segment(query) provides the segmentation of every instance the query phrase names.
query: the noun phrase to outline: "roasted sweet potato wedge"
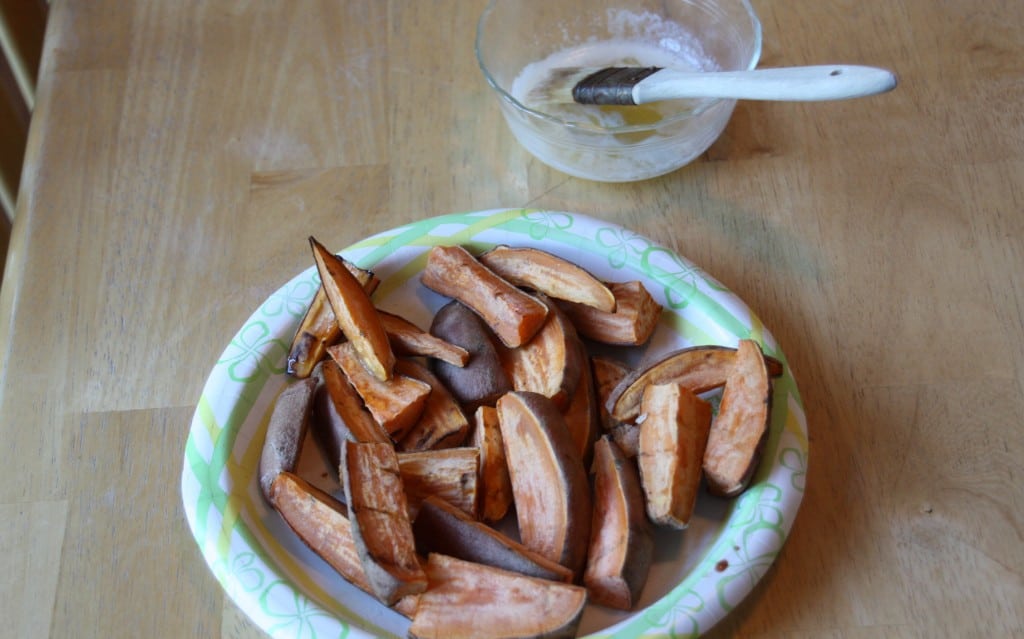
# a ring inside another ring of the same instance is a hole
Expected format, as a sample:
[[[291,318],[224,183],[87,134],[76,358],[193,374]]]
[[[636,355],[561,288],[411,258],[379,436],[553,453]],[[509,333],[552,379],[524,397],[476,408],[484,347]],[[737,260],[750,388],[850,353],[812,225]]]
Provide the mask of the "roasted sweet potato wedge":
[[[310,376],[316,364],[326,356],[326,348],[340,340],[341,333],[323,287],[321,285],[308,307],[293,338],[287,361],[287,373],[298,378],[305,378]]]
[[[381,382],[391,379],[395,357],[382,322],[372,301],[364,288],[339,257],[331,253],[314,238],[309,239],[323,286],[341,332],[353,345],[359,359],[370,373]]]
[[[344,442],[348,440],[366,442],[391,443],[391,439],[384,429],[365,408],[362,400],[334,359],[329,357],[320,364],[323,383],[318,387],[311,427],[311,431],[325,456],[333,469],[339,470]]]
[[[450,343],[460,346],[470,353],[470,359],[464,367],[455,366],[443,361],[435,360],[431,362],[431,369],[467,411],[473,411],[480,405],[493,405],[500,396],[513,388],[496,350],[493,333],[475,313],[458,301],[452,301],[439,309],[432,321],[430,333]]]
[[[575,345],[582,363],[579,383],[577,385],[568,405],[563,411],[565,421],[585,467],[589,465],[592,458],[594,445],[600,435],[601,427],[600,407],[592,370],[584,345],[577,338]]]
[[[378,423],[367,409],[361,397],[344,372],[332,357],[323,363],[323,374],[324,386],[335,409],[347,428],[353,441],[387,443],[391,441],[387,431]]]
[[[613,391],[626,376],[630,374],[631,370],[625,363],[607,357],[591,356],[591,366],[599,398],[603,406]],[[603,411],[604,415],[608,411]]]
[[[404,596],[423,592],[427,585],[426,577],[415,551],[415,545],[405,492],[400,475],[398,457],[390,444],[346,442],[342,475],[353,539],[368,582],[374,595],[388,606],[392,605]]]
[[[382,381],[370,374],[360,362],[352,342],[343,342],[329,348],[328,353],[344,372],[348,381],[362,399],[366,408],[381,427],[394,439],[400,439],[407,430],[418,420],[425,408],[431,389],[428,383],[403,375],[393,375],[388,381]]]
[[[313,486],[295,474],[286,471],[279,474],[272,484],[270,501],[288,525],[304,543],[348,581],[367,592],[373,594],[353,539],[351,524],[347,516],[347,506],[329,494]]]
[[[544,323],[548,312],[547,306],[489,270],[465,249],[458,246],[435,246],[430,250],[421,281],[425,286],[438,293],[460,301],[479,315],[505,345],[511,348],[517,347],[531,339]]]
[[[345,441],[355,439],[337,410],[325,384],[321,381],[316,387],[314,393],[313,404],[309,424],[309,432],[336,477],[339,470],[342,448]],[[321,368],[325,362],[336,368],[336,364],[330,360],[326,360],[317,365]],[[310,377],[314,377],[319,374],[315,371]]]
[[[553,298],[579,303],[610,313],[615,311],[616,303],[615,297],[609,287],[581,267],[567,260],[540,249],[525,247],[517,248],[501,245],[486,252],[478,258],[482,263],[504,279],[518,286],[530,288]]]
[[[465,366],[469,358],[469,352],[465,349],[445,341],[425,331],[401,316],[377,309],[392,346],[393,352],[399,355],[410,356],[420,356],[438,359],[459,367]]]
[[[594,486],[593,519],[587,565],[583,579],[592,602],[628,611],[634,607],[646,582],[653,555],[653,540],[645,511],[645,502],[636,465],[633,460],[627,458],[607,434],[595,444],[592,471]]]
[[[769,371],[760,346],[752,340],[741,340],[728,376],[717,416],[712,424],[703,463],[709,491],[713,494],[726,497],[736,496],[745,490],[758,465],[770,421],[772,391]]]
[[[574,576],[569,569],[540,555],[491,527],[473,519],[461,509],[437,497],[429,496],[422,502],[413,526],[418,552],[425,556],[431,553],[438,553],[535,577],[571,583]]]
[[[461,446],[466,440],[469,429],[469,422],[461,407],[441,381],[424,366],[413,360],[401,359],[396,362],[396,373],[427,383],[431,389],[420,417],[403,435],[396,445],[399,451],[416,451]]]
[[[429,496],[436,496],[459,508],[475,519],[479,511],[479,490],[478,486],[479,466],[479,451],[473,447],[460,447],[437,450],[398,453],[398,463],[411,514],[416,515],[421,501]]]
[[[683,384],[696,395],[723,386],[731,370],[736,354],[736,349],[717,345],[702,345],[674,351],[649,364],[642,366],[621,381],[607,402],[607,408],[611,416],[618,421],[631,422],[640,415],[640,403],[644,389],[648,384],[671,383]],[[782,363],[769,356],[766,360],[770,376],[776,377],[782,374]]]
[[[280,472],[294,470],[308,427],[317,380],[307,377],[284,388],[277,397],[268,425],[262,449],[258,472],[260,489],[265,498],[269,500],[270,490],[274,480]]]
[[[695,505],[701,477],[701,467],[713,413],[709,404],[680,384],[654,384],[646,387],[642,400],[643,421],[640,425],[639,449],[637,460],[645,496],[648,517],[655,523],[679,529],[687,528]]]
[[[585,363],[585,356],[579,345],[579,339],[571,322],[557,307],[550,305],[551,310],[543,325],[530,340],[516,348],[499,348],[498,352],[514,390],[540,393],[550,398],[561,409],[566,408],[579,382]]]
[[[614,312],[606,312],[584,304],[565,302],[560,304],[572,321],[580,335],[601,343],[619,345],[640,345],[646,343],[654,332],[661,315],[662,308],[639,280],[621,283],[611,283],[607,285],[614,295],[616,304]]]
[[[598,401],[602,427],[604,432],[608,433],[626,456],[632,458],[636,456],[638,448],[639,432],[639,427],[629,422],[621,422],[613,418],[608,411],[607,404],[614,390],[618,385],[630,372],[629,367],[623,363],[604,357],[592,357],[591,362],[598,394]]]
[[[586,590],[579,586],[532,577],[435,553],[429,556],[425,569],[429,580],[429,588],[420,596],[409,632],[410,638],[419,639],[567,639],[575,636],[587,599]]]
[[[479,451],[479,467],[478,488],[480,495],[480,514],[483,521],[496,522],[504,518],[513,502],[512,489],[496,409],[489,406],[480,406],[474,414],[473,444]]]
[[[338,342],[342,335],[325,290],[321,284],[307,309],[293,338],[287,361],[287,372],[298,378],[304,378],[309,376],[318,362],[327,357],[327,348]],[[338,256],[370,296],[381,281],[371,271],[363,269]]]
[[[585,564],[591,519],[591,501],[589,484],[584,466],[559,410],[549,398],[536,393],[514,391],[503,396],[497,403],[502,438],[508,463],[521,541],[529,548],[573,571],[574,575],[580,575]]]

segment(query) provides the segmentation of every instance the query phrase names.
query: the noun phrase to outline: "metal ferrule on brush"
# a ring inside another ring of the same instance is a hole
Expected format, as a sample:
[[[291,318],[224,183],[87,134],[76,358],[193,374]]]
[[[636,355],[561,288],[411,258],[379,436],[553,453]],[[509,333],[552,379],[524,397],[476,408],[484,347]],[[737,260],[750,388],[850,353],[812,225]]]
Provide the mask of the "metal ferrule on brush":
[[[596,72],[584,78],[574,86],[572,93],[574,101],[581,104],[610,105],[635,105],[632,91],[635,85],[661,69],[661,67],[609,67]]]

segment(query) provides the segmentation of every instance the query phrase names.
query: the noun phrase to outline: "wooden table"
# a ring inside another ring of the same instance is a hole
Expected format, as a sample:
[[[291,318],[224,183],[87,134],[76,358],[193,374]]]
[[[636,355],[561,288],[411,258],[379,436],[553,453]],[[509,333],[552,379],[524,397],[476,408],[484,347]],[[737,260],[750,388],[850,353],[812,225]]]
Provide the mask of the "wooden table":
[[[891,67],[901,76],[896,92],[844,103],[739,105],[724,136],[698,162],[664,178],[626,185],[592,184],[553,171],[529,157],[509,135],[473,57],[472,38],[483,0],[420,2],[184,2],[56,1],[51,8],[38,94],[0,303],[3,370],[0,391],[0,616],[2,637],[259,637],[262,633],[230,602],[206,566],[185,524],[179,484],[185,436],[207,373],[242,322],[282,283],[311,264],[305,238],[312,232],[332,248],[424,216],[505,206],[576,211],[620,224],[662,241],[729,286],[762,318],[784,349],[801,389],[810,430],[810,463],[802,509],[784,549],[749,597],[713,631],[714,636],[844,637],[1021,636],[1024,632],[1024,234],[1023,3],[903,0],[756,2],[766,30],[762,66],[843,61]]]

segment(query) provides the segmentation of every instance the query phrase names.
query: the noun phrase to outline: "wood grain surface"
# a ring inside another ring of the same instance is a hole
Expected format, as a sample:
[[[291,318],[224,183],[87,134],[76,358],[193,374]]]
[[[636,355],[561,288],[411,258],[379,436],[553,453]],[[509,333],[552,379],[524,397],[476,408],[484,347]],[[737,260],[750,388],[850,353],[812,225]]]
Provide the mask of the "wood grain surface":
[[[993,0],[755,0],[765,32],[763,66],[848,62],[894,68],[901,79],[895,92],[865,100],[808,104],[740,103],[722,138],[700,160],[668,176],[635,184],[598,184],[567,177],[532,159],[511,137],[474,59],[472,41],[483,0],[430,2],[57,0],[51,6],[35,108],[0,299],[0,474],[0,637],[262,637],[262,633],[230,602],[206,566],[185,522],[179,485],[184,444],[196,400],[215,359],[252,311],[290,277],[312,264],[305,239],[312,233],[332,248],[428,215],[507,206],[530,206],[575,211],[630,227],[685,255],[741,296],[769,327],[788,356],[805,404],[811,444],[806,494],[793,531],[777,560],[747,599],[710,633],[715,637],[1024,637],[1024,109],[1024,3]]]

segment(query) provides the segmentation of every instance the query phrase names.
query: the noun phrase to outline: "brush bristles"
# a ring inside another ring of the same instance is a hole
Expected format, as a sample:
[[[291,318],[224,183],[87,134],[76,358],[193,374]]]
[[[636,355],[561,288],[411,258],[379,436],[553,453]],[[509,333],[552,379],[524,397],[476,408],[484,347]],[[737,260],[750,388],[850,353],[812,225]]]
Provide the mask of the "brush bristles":
[[[635,85],[660,69],[656,67],[633,68],[629,67],[610,67],[598,71],[586,77],[575,86],[572,93],[575,102],[582,104],[611,105],[635,105],[632,92]]]
[[[574,102],[573,91],[578,83],[593,73],[594,69],[577,67],[561,67],[552,69],[544,80],[532,88],[528,94],[527,99],[527,104],[561,104]]]
[[[635,85],[661,69],[660,67],[610,67],[602,69],[571,67],[553,69],[546,80],[534,88],[529,95],[533,103],[571,103],[605,105],[634,105],[632,90]]]

